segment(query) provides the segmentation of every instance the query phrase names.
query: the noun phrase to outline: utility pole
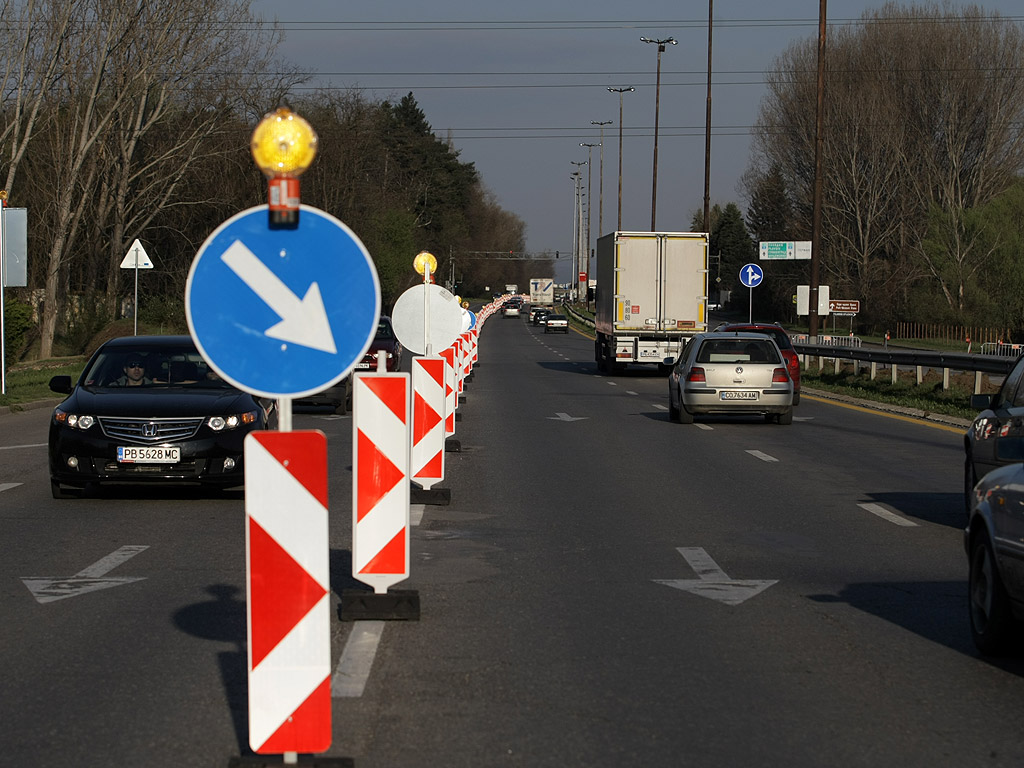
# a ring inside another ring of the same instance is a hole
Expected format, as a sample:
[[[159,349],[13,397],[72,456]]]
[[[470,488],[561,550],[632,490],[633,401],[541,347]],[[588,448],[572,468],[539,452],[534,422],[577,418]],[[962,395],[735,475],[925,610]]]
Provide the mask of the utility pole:
[[[676,45],[678,41],[671,37],[663,39],[649,39],[643,36],[640,41],[657,45],[657,64],[654,143],[652,185],[651,231],[656,231],[657,176],[658,172],[658,148],[659,126],[660,96],[660,81],[661,55],[666,49],[666,44]]]
[[[618,213],[616,230],[621,232],[622,226],[622,167],[623,133],[623,94],[626,92],[632,92],[636,89],[631,86],[624,88],[606,88],[610,92],[618,93],[620,98],[619,131],[618,184]]]
[[[819,327],[818,300],[820,276],[821,214],[823,195],[823,144],[824,122],[824,83],[827,0],[819,0],[819,30],[817,56],[817,91],[815,137],[815,174],[813,192],[811,260],[810,271],[809,300],[809,334],[811,343],[816,343]]]
[[[708,41],[707,88],[706,105],[704,195],[703,204],[704,222],[703,226],[705,232],[710,234],[710,174],[711,140],[712,102],[712,42],[713,20],[713,0],[709,0]]]
[[[612,121],[591,121],[591,124],[600,126],[600,141],[599,146],[601,147],[600,154],[599,193],[599,237],[604,234],[603,223],[603,140],[604,126],[613,122]]]

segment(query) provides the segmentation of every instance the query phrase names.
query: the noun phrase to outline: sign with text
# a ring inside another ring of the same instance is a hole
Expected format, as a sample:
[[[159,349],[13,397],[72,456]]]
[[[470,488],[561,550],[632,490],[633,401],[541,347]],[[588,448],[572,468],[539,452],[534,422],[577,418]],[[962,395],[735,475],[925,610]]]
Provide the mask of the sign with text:
[[[858,314],[860,311],[860,300],[833,300],[829,299],[829,312],[839,314]]]
[[[809,260],[811,256],[811,241],[760,241],[759,246],[759,260]]]

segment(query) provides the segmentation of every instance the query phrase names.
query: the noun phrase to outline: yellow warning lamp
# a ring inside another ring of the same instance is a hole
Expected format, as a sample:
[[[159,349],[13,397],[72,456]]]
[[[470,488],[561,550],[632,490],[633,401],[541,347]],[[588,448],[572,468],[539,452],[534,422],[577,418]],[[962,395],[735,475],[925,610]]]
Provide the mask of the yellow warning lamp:
[[[290,229],[298,227],[300,199],[298,178],[310,165],[315,157],[317,148],[317,136],[311,125],[304,119],[287,108],[282,107],[264,117],[256,127],[251,138],[251,150],[255,163],[269,179],[268,190],[269,226],[273,229]]]
[[[422,251],[414,259],[413,265],[416,272],[424,277],[424,282],[428,283],[432,282],[431,275],[435,274],[437,269],[437,260],[434,255],[426,251]]]

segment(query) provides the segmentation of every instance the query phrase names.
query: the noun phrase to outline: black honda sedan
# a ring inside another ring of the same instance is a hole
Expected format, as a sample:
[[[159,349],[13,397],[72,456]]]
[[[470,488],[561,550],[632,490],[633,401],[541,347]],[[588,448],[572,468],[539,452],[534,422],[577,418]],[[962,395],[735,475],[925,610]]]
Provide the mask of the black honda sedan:
[[[200,354],[190,336],[135,336],[109,340],[94,353],[74,388],[70,376],[57,376],[50,380],[50,389],[70,396],[54,409],[49,432],[49,463],[53,496],[63,499],[93,483],[184,483],[226,488],[244,485],[243,438],[251,431],[277,427],[276,403],[241,392],[219,377]]]

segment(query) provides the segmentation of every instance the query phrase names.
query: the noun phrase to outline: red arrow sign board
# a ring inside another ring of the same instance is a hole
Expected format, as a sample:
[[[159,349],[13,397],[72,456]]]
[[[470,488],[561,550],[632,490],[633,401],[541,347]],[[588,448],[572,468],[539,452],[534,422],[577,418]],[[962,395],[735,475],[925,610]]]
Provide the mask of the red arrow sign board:
[[[249,715],[249,744],[257,754],[326,751],[331,743],[329,560],[327,494],[327,446],[324,434],[318,431],[252,433],[245,438],[245,458]]]

